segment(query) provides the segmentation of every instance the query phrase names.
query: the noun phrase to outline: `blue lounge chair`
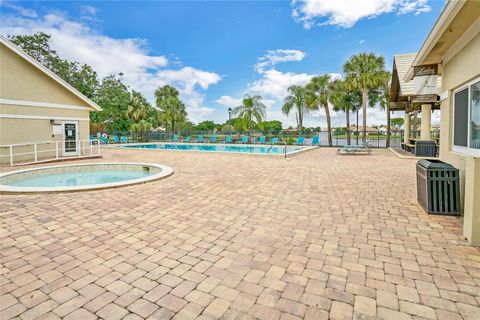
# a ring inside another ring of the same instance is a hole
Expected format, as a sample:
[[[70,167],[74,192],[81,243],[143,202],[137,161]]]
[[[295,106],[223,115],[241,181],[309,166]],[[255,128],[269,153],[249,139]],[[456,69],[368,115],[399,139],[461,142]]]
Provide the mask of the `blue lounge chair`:
[[[242,136],[241,142],[242,144],[246,144],[248,141],[248,136],[244,136],[246,135]]]
[[[195,142],[199,143],[203,143],[204,139],[203,141],[203,135],[199,135],[197,138],[197,141]]]
[[[231,135],[227,135],[225,139],[225,143],[232,143],[232,136]]]
[[[265,136],[261,136],[259,139],[259,144],[265,144],[266,141],[266,137]]]
[[[179,138],[180,137],[176,134],[174,134],[172,140],[172,142],[178,142]]]
[[[299,145],[303,145],[304,143],[305,138],[303,136],[299,136],[297,139],[296,144]]]
[[[108,138],[104,136],[102,136],[100,137],[101,143],[106,144],[108,144]]]
[[[278,137],[273,137],[271,140],[271,144],[277,144],[278,142]]]
[[[347,154],[366,153],[371,154],[370,143],[371,142],[367,139],[360,145],[345,145],[337,150],[337,154]]]
[[[190,142],[191,140],[191,136],[188,136],[184,138],[184,142]]]
[[[120,138],[122,143],[128,143],[129,141],[127,137],[125,136],[121,136]]]
[[[216,141],[216,135],[214,134],[210,136],[210,143],[215,143]]]
[[[319,143],[319,136],[317,135],[318,136],[314,136],[312,140],[312,146],[320,144]]]
[[[114,141],[115,144],[119,144],[120,142],[120,140],[118,136],[116,135],[113,137]]]

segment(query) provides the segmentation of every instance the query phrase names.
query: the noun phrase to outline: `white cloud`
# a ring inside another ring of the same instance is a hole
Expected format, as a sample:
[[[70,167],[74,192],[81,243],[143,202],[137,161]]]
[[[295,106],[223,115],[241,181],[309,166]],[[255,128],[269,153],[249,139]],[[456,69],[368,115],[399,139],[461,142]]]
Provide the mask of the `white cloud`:
[[[293,61],[300,61],[304,59],[305,53],[299,50],[287,49],[279,49],[275,50],[268,50],[266,54],[258,59],[258,63],[254,67],[257,72],[263,72],[264,69],[268,67],[273,67],[279,63]]]
[[[242,99],[240,98],[234,98],[230,96],[226,95],[224,95],[214,101],[215,102],[223,106],[228,107],[235,107],[241,104],[242,103]]]
[[[292,14],[295,20],[302,23],[307,30],[316,24],[323,25],[332,25],[347,28],[351,27],[360,20],[366,18],[373,18],[382,14],[390,13],[403,14],[412,13],[419,14],[423,12],[427,12],[431,10],[427,0],[340,0],[293,0],[292,5],[293,9]]]
[[[12,3],[13,2],[7,1],[0,1],[0,7],[2,7],[7,8],[16,12],[21,16],[26,17],[33,18],[37,17],[37,14],[34,10],[28,9],[20,5]]]
[[[98,8],[95,7],[90,5],[85,5],[81,7],[81,10],[82,14],[87,15],[96,15],[98,11]]]
[[[287,90],[289,86],[296,85],[305,85],[314,75],[304,73],[282,72],[275,69],[271,69],[263,72],[261,78],[255,81],[249,85],[249,90],[250,90],[263,96],[271,97],[277,100],[283,100],[287,94]]]
[[[365,43],[365,39],[364,41],[363,39],[359,41],[359,44],[361,44]]]
[[[102,77],[114,73],[124,73],[124,82],[133,89],[142,92],[152,103],[155,89],[163,85],[170,84],[177,87],[185,104],[191,120],[197,122],[205,119],[214,109],[203,106],[204,98],[203,91],[208,89],[212,85],[221,81],[221,76],[216,73],[202,70],[187,66],[177,69],[174,62],[171,67],[167,58],[162,55],[152,55],[145,40],[135,38],[119,39],[99,34],[85,23],[71,20],[61,13],[55,12],[38,18],[23,16],[3,15],[0,31],[5,35],[30,34],[42,31],[52,36],[52,46],[62,58],[88,64]],[[94,13],[90,7],[90,14]]]

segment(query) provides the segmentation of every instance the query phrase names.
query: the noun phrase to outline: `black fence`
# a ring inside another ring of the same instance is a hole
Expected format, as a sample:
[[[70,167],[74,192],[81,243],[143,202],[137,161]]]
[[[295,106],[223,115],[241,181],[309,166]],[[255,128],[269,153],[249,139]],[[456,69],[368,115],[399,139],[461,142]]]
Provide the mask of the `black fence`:
[[[387,147],[387,132],[382,129],[365,131],[348,131],[336,129],[329,132],[324,130],[317,132],[304,132],[300,134],[296,131],[287,130],[277,131],[253,131],[249,132],[241,131],[193,131],[171,132],[158,131],[136,132],[117,131],[109,133],[107,139],[109,143],[115,143],[116,138],[123,143],[121,137],[126,137],[129,142],[154,142],[183,141],[196,142],[200,136],[203,136],[203,142],[211,142],[211,136],[215,135],[215,143],[221,143],[227,141],[227,136],[231,135],[231,143],[241,143],[244,136],[248,136],[247,143],[261,143],[261,137],[265,137],[265,144],[271,144],[272,138],[278,138],[279,143],[291,145],[296,144],[299,136],[304,137],[304,145],[317,145],[323,147],[340,147],[349,144],[362,144],[364,135],[370,142],[371,147],[376,148],[383,148]],[[400,148],[403,141],[403,130],[392,130],[389,139],[389,146],[395,148]],[[415,137],[419,136],[419,131],[411,131],[410,137]],[[432,133],[432,139],[438,139],[439,135],[437,130]],[[329,142],[329,136],[331,136],[331,145]],[[102,133],[95,134],[100,137]],[[318,139],[318,144],[313,142]],[[319,137],[314,139],[314,135]]]

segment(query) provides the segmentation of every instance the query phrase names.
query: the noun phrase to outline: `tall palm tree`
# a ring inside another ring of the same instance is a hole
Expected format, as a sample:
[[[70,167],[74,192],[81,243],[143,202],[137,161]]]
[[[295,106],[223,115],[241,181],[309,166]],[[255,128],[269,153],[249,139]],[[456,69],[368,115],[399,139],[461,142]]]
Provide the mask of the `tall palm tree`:
[[[329,146],[332,146],[331,123],[330,111],[328,104],[330,97],[333,91],[331,75],[325,73],[324,75],[313,77],[310,81],[306,86],[306,101],[308,106],[312,109],[318,110],[323,107],[325,111],[326,119],[327,123],[328,137]]]
[[[330,102],[332,103],[334,111],[344,111],[346,116],[347,144],[351,144],[350,127],[350,112],[355,112],[361,103],[361,93],[357,90],[353,89],[349,86],[347,81],[343,80],[335,80],[332,84],[333,91],[330,98]]]
[[[242,105],[233,108],[231,116],[241,118],[244,129],[248,129],[250,135],[255,120],[258,123],[262,122],[266,117],[266,106],[263,104],[261,96],[257,95],[252,96],[245,94],[242,101]]]
[[[296,122],[297,122],[298,134],[300,135],[303,128],[303,124],[304,114],[308,113],[310,109],[306,103],[305,94],[305,88],[301,86],[297,85],[291,85],[288,89],[289,96],[285,97],[284,104],[281,111],[288,116],[292,110],[295,110]]]
[[[179,93],[177,89],[169,85],[166,85],[157,89],[156,89],[154,94],[155,96],[157,105],[162,103],[160,102],[170,97],[178,97]]]
[[[185,109],[185,104],[176,97],[169,97],[162,101],[159,107],[159,118],[160,122],[166,123],[166,127],[167,129],[169,124],[171,128],[171,132],[175,132],[175,124],[181,123],[185,121],[187,117],[187,113]]]
[[[385,60],[383,56],[377,56],[374,52],[368,53],[361,53],[351,56],[349,60],[344,64],[343,69],[348,82],[362,93],[363,124],[362,136],[364,141],[366,137],[367,109],[368,92],[370,90],[379,88],[388,76],[385,70]]]
[[[170,124],[172,132],[175,130],[175,124],[177,124],[185,121],[187,117],[187,113],[185,109],[185,105],[183,103],[179,98],[179,94],[178,90],[171,86],[167,85],[159,88],[155,91],[156,104],[158,111],[159,109],[158,115],[159,121],[165,123],[166,129]]]

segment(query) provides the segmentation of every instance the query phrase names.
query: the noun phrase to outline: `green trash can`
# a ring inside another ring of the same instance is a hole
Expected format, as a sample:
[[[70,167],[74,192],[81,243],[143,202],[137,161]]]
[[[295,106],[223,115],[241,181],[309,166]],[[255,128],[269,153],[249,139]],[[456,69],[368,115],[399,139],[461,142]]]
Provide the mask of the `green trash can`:
[[[431,214],[452,215],[460,215],[459,186],[459,170],[447,163],[437,160],[419,160],[416,165],[417,175],[417,198],[419,203],[427,213]]]

